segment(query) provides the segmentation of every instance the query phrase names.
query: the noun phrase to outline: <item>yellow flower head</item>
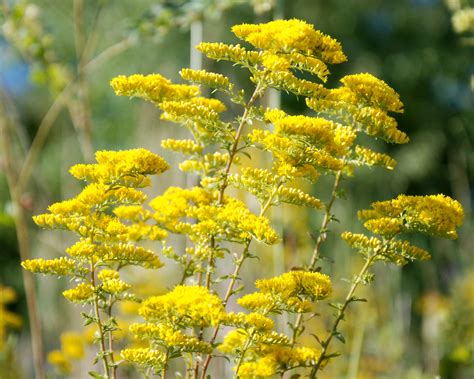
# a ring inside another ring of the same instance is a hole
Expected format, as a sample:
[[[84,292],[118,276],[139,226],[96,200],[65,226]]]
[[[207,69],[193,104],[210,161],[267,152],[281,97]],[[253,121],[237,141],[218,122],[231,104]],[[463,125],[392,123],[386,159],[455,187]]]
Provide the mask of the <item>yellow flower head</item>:
[[[70,274],[74,271],[75,265],[75,261],[71,259],[64,257],[49,260],[45,260],[41,258],[36,259],[26,260],[21,263],[22,267],[27,270],[35,273],[50,274],[60,276],[64,276]]]
[[[386,229],[392,235],[393,225],[397,224],[400,232],[407,231],[417,231],[440,236],[451,239],[456,239],[457,235],[456,228],[462,225],[464,217],[464,212],[460,203],[445,195],[439,194],[440,195],[420,196],[399,195],[396,199],[372,203],[372,210],[364,210],[359,212],[359,218],[366,221],[368,227],[374,229],[374,232],[380,234]],[[378,223],[371,220],[381,220]],[[383,225],[385,222],[386,226],[385,229]]]
[[[348,75],[341,79],[341,82],[353,92],[356,96],[358,98],[370,104],[388,111],[394,112],[403,113],[403,104],[400,100],[398,93],[389,86],[382,80],[377,78],[372,75],[367,73],[360,74]]]
[[[76,287],[72,289],[63,291],[63,296],[72,302],[77,303],[88,302],[92,300],[95,295],[95,288],[91,284],[87,283],[81,283]]]
[[[231,90],[233,87],[233,85],[228,78],[223,75],[217,73],[209,72],[205,70],[196,70],[188,68],[180,70],[180,74],[183,79],[189,81],[193,83],[202,84],[207,86],[213,88],[224,90]]]
[[[149,368],[158,369],[162,367],[166,362],[166,355],[160,351],[147,348],[136,348],[134,349],[126,349],[122,350],[120,356],[125,360],[132,363]]]
[[[171,81],[158,74],[143,75],[139,74],[128,76],[121,75],[114,78],[109,82],[118,96],[140,97],[152,102],[159,103],[166,100],[178,100],[190,98],[199,95],[200,92],[198,87],[185,85],[172,84]]]
[[[256,282],[256,286],[261,292],[273,294],[279,296],[284,299],[288,299],[295,296],[305,296],[314,299],[320,300],[329,296],[332,290],[330,279],[327,275],[316,272],[296,271],[290,271],[274,278],[257,280]]]
[[[140,315],[148,321],[164,321],[169,323],[187,327],[192,326],[198,326],[207,327],[215,325],[221,321],[225,315],[224,309],[221,301],[219,297],[210,293],[207,287],[178,285],[170,292],[164,295],[151,297],[144,301],[139,311]]]
[[[310,55],[318,55],[325,61],[329,63],[341,63],[345,61],[346,57],[339,42],[317,30],[311,25],[301,20],[293,19],[291,20],[279,20],[273,21],[263,24],[246,24],[236,25],[232,27],[232,32],[238,37],[261,49],[277,52],[283,52],[290,53],[295,51]]]

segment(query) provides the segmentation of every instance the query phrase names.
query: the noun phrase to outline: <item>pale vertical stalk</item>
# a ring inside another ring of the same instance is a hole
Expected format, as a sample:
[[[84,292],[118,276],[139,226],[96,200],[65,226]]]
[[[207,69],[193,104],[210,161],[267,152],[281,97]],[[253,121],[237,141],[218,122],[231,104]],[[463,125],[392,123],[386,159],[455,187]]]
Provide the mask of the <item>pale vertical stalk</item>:
[[[359,315],[355,330],[351,347],[350,359],[349,361],[347,377],[349,379],[357,379],[358,375],[361,354],[362,352],[364,337],[366,326],[366,317],[367,313],[365,307],[363,312],[362,310],[362,315]]]
[[[3,153],[3,167],[12,202],[14,206],[14,219],[18,243],[19,254],[22,261],[29,259],[31,257],[29,243],[29,236],[25,213],[21,204],[21,193],[17,189],[17,180],[13,163],[16,159],[13,157],[11,149],[12,144],[9,135],[7,115],[3,100],[0,100],[3,115],[0,119],[0,136]],[[36,379],[44,379],[45,375],[43,359],[44,354],[41,325],[38,310],[33,276],[31,272],[25,270],[21,270],[26,296],[29,319],[34,367]]]
[[[73,0],[74,33],[75,45],[77,61],[77,82],[76,86],[77,96],[77,106],[73,102],[69,104],[71,118],[77,131],[82,152],[86,161],[90,161],[93,155],[92,138],[92,127],[88,97],[88,88],[86,78],[84,74],[84,68],[88,57],[85,56],[86,38],[84,8],[84,0]]]

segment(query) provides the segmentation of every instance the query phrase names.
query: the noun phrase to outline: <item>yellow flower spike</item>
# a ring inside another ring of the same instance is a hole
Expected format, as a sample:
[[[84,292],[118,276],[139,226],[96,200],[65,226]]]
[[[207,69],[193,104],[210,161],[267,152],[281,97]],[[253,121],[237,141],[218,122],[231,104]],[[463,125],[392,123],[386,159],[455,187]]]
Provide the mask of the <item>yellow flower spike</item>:
[[[261,279],[256,281],[256,286],[261,292],[275,295],[287,300],[292,297],[297,296],[306,296],[318,300],[324,299],[330,295],[332,291],[331,282],[329,276],[317,272],[291,271],[273,278],[267,279]]]
[[[355,153],[357,158],[364,164],[368,166],[381,166],[386,168],[390,170],[394,169],[397,163],[393,158],[386,154],[375,152],[371,150],[357,145],[355,148]]]
[[[279,201],[297,205],[301,205],[318,209],[323,209],[323,203],[318,199],[308,194],[303,191],[296,188],[280,187],[277,193]]]
[[[262,63],[264,67],[268,70],[273,71],[288,71],[290,67],[290,61],[288,61],[285,57],[270,53],[265,52],[262,57]]]
[[[364,226],[375,234],[381,235],[389,237],[393,236],[402,232],[403,228],[403,224],[402,220],[390,218],[391,217],[383,217],[375,219],[369,220],[364,223]]]
[[[205,70],[196,70],[188,68],[180,70],[180,74],[183,79],[193,83],[206,85],[211,88],[232,91],[233,85],[227,77],[223,75],[217,73],[209,72]]]
[[[27,270],[35,273],[50,274],[50,275],[65,276],[70,274],[74,272],[75,266],[75,261],[66,257],[56,258],[57,259],[45,260],[40,258],[36,259],[26,260],[21,263],[22,267]]]
[[[356,95],[358,97],[366,101],[371,105],[393,112],[403,113],[403,104],[400,100],[398,93],[385,83],[383,80],[379,79],[372,75],[367,73],[360,74],[348,75],[342,78],[341,81],[344,85],[352,90]]]
[[[144,301],[138,313],[148,321],[162,321],[181,326],[188,327],[194,326],[207,327],[218,324],[223,318],[225,314],[222,302],[218,296],[211,294],[206,287],[178,285],[170,292],[164,295],[151,297]]]
[[[239,378],[246,379],[267,378],[272,376],[276,374],[278,369],[276,362],[271,359],[261,359],[256,362],[245,362],[241,364],[237,373]]]
[[[110,294],[119,294],[127,290],[131,287],[131,285],[119,279],[105,279],[102,284],[102,290]]]
[[[129,362],[142,366],[154,369],[156,370],[161,368],[166,362],[166,358],[165,354],[160,351],[147,348],[136,348],[134,349],[126,349],[122,350],[120,354],[123,359]]]
[[[113,78],[110,83],[117,96],[140,97],[156,103],[168,100],[180,100],[198,96],[200,92],[198,87],[194,86],[180,85],[172,84],[171,81],[158,74],[143,75],[139,74],[128,76],[121,75]]]
[[[81,283],[76,287],[72,289],[63,291],[63,296],[70,301],[76,303],[88,302],[92,300],[95,295],[95,288],[91,284],[87,283]]]
[[[376,250],[382,248],[382,242],[378,238],[374,237],[368,237],[363,234],[356,234],[349,232],[345,232],[340,235],[349,245],[355,248],[362,249],[371,249]]]
[[[232,313],[227,314],[224,320],[223,319],[223,324],[228,325],[239,327],[247,330],[253,328],[261,332],[273,330],[274,324],[273,320],[259,313],[255,312],[247,314],[241,312],[237,313],[230,312]]]
[[[329,74],[329,71],[327,66],[324,62],[319,59],[299,53],[294,52],[288,55],[292,67],[302,71],[306,71],[314,75],[315,75],[325,83]]]
[[[418,196],[399,195],[396,199],[372,203],[372,210],[358,212],[359,218],[367,221],[387,217],[402,222],[403,226],[403,231],[417,231],[440,236],[451,239],[456,239],[457,235],[456,228],[462,225],[464,217],[464,212],[460,203],[447,196],[439,194],[440,195]]]
[[[267,312],[271,312],[277,305],[274,299],[269,293],[264,293],[257,292],[248,294],[238,299],[237,302],[239,305],[245,308],[250,309],[254,311],[259,311],[263,313]]]
[[[192,140],[187,139],[183,140],[170,139],[166,139],[161,141],[161,145],[163,148],[171,150],[185,154],[192,154],[201,153],[203,150],[203,146],[197,144]]]
[[[130,331],[138,338],[151,340],[156,343],[163,344],[169,347],[182,349],[182,351],[191,352],[199,352],[208,353],[212,352],[212,347],[207,342],[201,341],[197,338],[193,336],[189,336],[176,329],[172,326],[168,324],[158,323],[160,324],[150,323],[146,323],[144,324],[132,324],[130,327]]]
[[[236,354],[235,352],[242,349],[248,339],[248,335],[246,330],[242,329],[237,329],[229,332],[225,337],[222,343],[218,346],[218,350],[224,353]]]
[[[142,222],[146,221],[151,218],[151,212],[138,205],[123,205],[115,208],[112,212],[118,217],[127,220],[135,222]]]
[[[108,244],[103,245],[98,255],[104,262],[119,262],[122,266],[129,265],[138,265],[144,267],[144,268],[155,269],[162,267],[163,265],[158,256],[151,250],[131,244],[122,243],[108,245]]]
[[[274,72],[272,71],[265,74],[265,83],[270,87],[276,88],[285,91],[291,92],[297,96],[312,97],[319,97],[324,95],[328,90],[321,85],[322,84],[312,82],[304,79],[298,79],[295,75],[288,71],[282,71]]]
[[[79,260],[88,260],[98,253],[98,246],[90,242],[90,239],[81,238],[80,240],[70,247],[66,249],[66,252],[72,257]]]
[[[248,42],[258,48],[274,52],[283,52],[290,53],[295,51],[311,55],[317,55],[324,61],[331,63],[342,63],[347,59],[343,52],[340,43],[336,40],[314,29],[312,25],[300,20],[293,19],[291,20],[279,20],[273,21],[263,24],[246,24],[236,25],[232,27],[232,32],[238,37]]]
[[[109,269],[104,269],[100,271],[97,276],[99,280],[104,281],[112,279],[119,279],[120,275],[118,271],[113,270]]]
[[[253,51],[249,51],[239,45],[235,45],[220,43],[214,43],[200,42],[196,47],[197,49],[209,58],[219,61],[220,60],[226,60],[234,62],[246,66],[254,66],[259,63],[261,54],[258,52]]]

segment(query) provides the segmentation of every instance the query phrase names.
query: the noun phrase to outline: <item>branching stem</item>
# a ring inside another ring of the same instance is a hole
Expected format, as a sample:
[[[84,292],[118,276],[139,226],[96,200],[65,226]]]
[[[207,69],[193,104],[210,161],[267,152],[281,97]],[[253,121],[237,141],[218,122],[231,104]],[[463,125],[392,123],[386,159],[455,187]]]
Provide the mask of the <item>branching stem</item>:
[[[364,275],[365,275],[377,256],[377,253],[375,253],[369,257],[368,257],[364,265],[357,276],[355,278],[353,282],[342,306],[338,311],[337,316],[334,322],[329,334],[325,340],[321,342],[322,351],[319,357],[310,374],[310,379],[315,379],[318,371],[325,359],[326,359],[329,345],[333,338],[338,332],[337,329],[340,323],[344,318],[345,312],[349,304],[354,301],[353,296],[356,290],[359,285],[363,280]]]

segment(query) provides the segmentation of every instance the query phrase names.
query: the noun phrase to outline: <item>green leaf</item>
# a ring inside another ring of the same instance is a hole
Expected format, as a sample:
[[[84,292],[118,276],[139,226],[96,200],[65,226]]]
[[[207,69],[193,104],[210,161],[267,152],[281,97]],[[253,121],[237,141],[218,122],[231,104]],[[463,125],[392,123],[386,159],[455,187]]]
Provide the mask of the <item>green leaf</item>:
[[[94,371],[89,371],[88,374],[95,379],[107,379],[107,376],[101,375],[101,374]]]
[[[332,335],[342,342],[344,345],[346,341],[343,335],[339,332],[333,332]]]

